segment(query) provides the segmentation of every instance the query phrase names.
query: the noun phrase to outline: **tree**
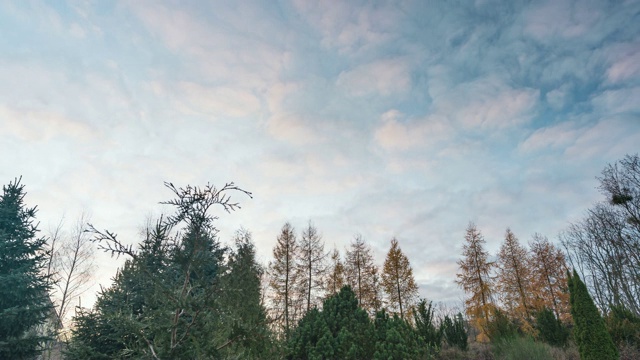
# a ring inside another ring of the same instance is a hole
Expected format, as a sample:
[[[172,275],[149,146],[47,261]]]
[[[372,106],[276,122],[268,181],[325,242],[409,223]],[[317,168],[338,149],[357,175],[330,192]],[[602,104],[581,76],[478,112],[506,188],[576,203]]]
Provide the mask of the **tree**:
[[[225,339],[229,345],[224,347],[224,356],[228,358],[234,357],[239,358],[265,358],[267,353],[271,351],[270,345],[271,341],[265,309],[262,303],[261,286],[261,277],[264,270],[256,260],[256,252],[251,233],[247,230],[241,229],[236,232],[234,239],[236,250],[229,253],[229,259],[226,265],[227,272],[221,276],[220,285],[221,290],[222,334],[221,339]]]
[[[406,309],[412,306],[418,294],[418,287],[414,279],[412,269],[408,259],[399,247],[397,239],[393,238],[391,241],[391,247],[386,257],[383,268],[381,285],[386,295],[389,307],[395,311],[399,310],[400,318],[404,320],[405,318]]]
[[[293,227],[287,222],[282,228],[273,251],[274,260],[270,263],[268,272],[270,280],[269,284],[272,294],[272,302],[275,313],[275,319],[280,319],[281,329],[286,340],[290,331],[297,318],[297,301],[295,287],[300,276],[299,271],[299,267],[296,260],[299,256],[299,248]]]
[[[50,286],[49,279],[45,272],[48,254],[44,251],[46,239],[42,237],[37,237],[38,229],[35,223],[36,207],[27,208],[23,200],[26,194],[20,178],[3,187],[3,193],[0,197],[0,287],[2,291],[0,295],[0,359],[27,359],[35,357],[40,351],[39,345],[50,338],[38,331],[39,326],[43,325],[52,311],[49,295]]]
[[[479,341],[488,341],[486,329],[495,307],[493,302],[494,282],[490,275],[495,263],[487,261],[489,254],[483,248],[485,241],[480,232],[472,222],[467,227],[463,249],[463,258],[457,262],[459,266],[459,270],[456,281],[468,295],[467,299],[465,300],[466,312],[479,332],[477,339]]]
[[[175,198],[163,203],[173,206],[176,210],[174,214],[159,219],[154,228],[148,231],[138,250],[120,241],[113,232],[106,231],[102,232],[90,226],[100,247],[116,255],[124,255],[129,257],[123,269],[117,275],[112,286],[102,291],[93,310],[80,313],[76,320],[78,325],[71,343],[68,357],[72,359],[87,358],[216,358],[221,350],[236,341],[221,334],[225,314],[221,312],[220,279],[221,270],[226,268],[223,263],[225,250],[220,247],[214,222],[218,218],[208,213],[215,204],[230,212],[238,208],[238,204],[231,202],[228,192],[235,191],[251,194],[230,183],[219,189],[213,186],[177,188],[172,184],[166,183],[167,187],[174,192]]]
[[[91,241],[90,234],[86,231],[87,217],[83,213],[78,219],[71,233],[67,233],[63,230],[62,221],[49,237],[49,248],[50,254],[47,273],[53,278],[56,311],[60,320],[59,325],[67,328],[70,318],[68,309],[73,309],[78,302],[78,298],[87,290],[95,270],[94,257],[94,247]]]
[[[435,322],[434,310],[431,302],[427,302],[425,299],[421,299],[418,303],[414,312],[413,315],[415,330],[417,334],[421,339],[421,341],[425,344],[429,352],[432,349],[438,349],[441,345],[444,330],[442,327],[438,328]]]
[[[415,359],[420,355],[420,349],[417,336],[409,324],[396,315],[389,317],[385,310],[377,311],[374,324],[377,335],[377,340],[375,346],[374,360],[392,360]]]
[[[498,255],[498,269],[497,284],[503,303],[507,310],[508,315],[513,319],[516,319],[521,330],[525,333],[533,335],[535,328],[532,320],[533,308],[533,288],[531,287],[532,275],[529,265],[529,255],[525,247],[523,247],[510,229],[506,229],[505,238]]]
[[[327,284],[325,288],[327,297],[337,294],[340,289],[345,285],[345,268],[341,260],[339,251],[336,249],[334,249],[330,256],[329,265],[327,269],[326,278],[326,282]]]
[[[303,230],[299,246],[299,250],[298,273],[300,274],[298,286],[300,298],[305,302],[305,312],[309,311],[313,306],[317,306],[318,302],[321,297],[321,293],[324,289],[324,284],[323,279],[327,268],[325,262],[327,255],[324,251],[324,244],[316,228],[309,222],[307,227]]]
[[[538,331],[539,337],[541,340],[551,345],[560,347],[565,345],[568,339],[569,334],[567,329],[555,315],[553,311],[546,307],[536,313],[536,327]]]
[[[569,295],[568,290],[566,286],[567,282],[566,275],[567,267],[564,253],[550,242],[547,238],[539,234],[534,234],[533,241],[529,243],[531,256],[530,259],[530,267],[532,275],[532,281],[531,285],[535,292],[534,306],[539,311],[544,308],[549,309],[554,313],[556,319],[565,322],[570,322]]]
[[[345,286],[337,294],[326,299],[323,304],[322,310],[312,309],[302,318],[287,343],[288,353],[287,359],[305,360],[310,359],[371,359],[375,348],[374,330],[366,312],[358,306],[358,301],[354,293],[349,286]]]
[[[594,301],[602,310],[616,306],[621,306],[640,316],[640,158],[637,154],[627,156],[613,164],[607,165],[598,179],[600,183],[600,189],[606,200],[589,209],[586,215],[582,220],[572,224],[561,236],[562,245],[567,249],[569,263],[581,273],[583,280],[592,291]]]
[[[446,314],[440,326],[440,331],[443,335],[444,338],[449,345],[450,346],[459,348],[461,350],[466,351],[468,348],[468,335],[465,326],[465,322],[462,313],[458,313],[452,319]]]
[[[582,281],[575,270],[572,275],[568,275],[568,285],[570,292],[570,296],[571,312],[575,325],[573,330],[574,338],[578,347],[581,359],[586,360],[599,360],[618,359],[618,352],[607,330],[603,319],[589,294],[586,286]]]
[[[364,241],[361,235],[356,235],[354,240],[346,253],[345,267],[347,284],[351,286],[358,300],[358,305],[364,309],[371,315],[375,314],[379,307],[377,303],[379,298],[377,295],[378,290],[376,284],[375,274],[377,273],[370,248]]]

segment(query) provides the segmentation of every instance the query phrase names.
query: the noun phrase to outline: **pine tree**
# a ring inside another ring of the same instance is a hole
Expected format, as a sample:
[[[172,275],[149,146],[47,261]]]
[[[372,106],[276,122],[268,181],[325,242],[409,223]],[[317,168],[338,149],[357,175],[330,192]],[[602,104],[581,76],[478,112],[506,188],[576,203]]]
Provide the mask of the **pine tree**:
[[[443,336],[443,328],[436,327],[434,310],[431,302],[428,302],[424,299],[419,301],[413,314],[414,324],[416,333],[419,335],[430,353],[433,350],[440,348]]]
[[[391,247],[384,262],[381,285],[386,295],[389,307],[395,311],[399,311],[400,318],[405,320],[406,310],[412,306],[418,294],[418,287],[414,279],[412,269],[408,259],[399,247],[397,239],[393,238],[391,241]]]
[[[533,335],[535,330],[533,322],[533,299],[532,276],[528,252],[520,243],[511,230],[507,228],[505,238],[498,255],[498,268],[497,285],[504,305],[507,311],[507,315],[516,321],[524,333]]]
[[[345,286],[337,294],[325,299],[321,310],[314,308],[307,312],[293,331],[287,344],[287,358],[292,360],[321,359],[334,359],[338,360],[347,359],[359,360],[372,358],[375,345],[374,330],[366,312],[358,306],[358,302],[354,293],[349,286]]]
[[[375,275],[377,271],[371,254],[371,250],[360,235],[357,235],[346,253],[345,267],[347,284],[351,286],[358,300],[358,305],[364,309],[373,316],[378,307],[377,301],[379,298],[377,295],[378,290],[376,286]]]
[[[274,310],[276,311],[275,318],[280,320],[281,327],[285,338],[286,339],[297,318],[298,302],[295,289],[297,283],[300,275],[297,260],[299,256],[299,248],[293,227],[287,222],[282,228],[278,236],[276,245],[273,251],[274,260],[269,265],[269,284],[272,294],[272,301]]]
[[[324,275],[327,269],[326,260],[327,255],[324,251],[324,244],[316,228],[309,222],[308,226],[303,230],[299,246],[298,273],[300,274],[298,285],[299,296],[304,302],[305,312],[318,305],[318,301],[321,297],[321,293],[324,289]]]
[[[565,323],[570,322],[569,294],[566,286],[567,282],[566,273],[567,269],[565,257],[562,251],[556,247],[545,237],[534,233],[533,240],[530,244],[530,267],[532,275],[532,282],[531,284],[535,294],[535,301],[534,306],[539,311],[544,308],[552,310],[556,318]]]
[[[420,353],[419,340],[417,335],[409,325],[409,324],[396,315],[390,318],[384,309],[376,313],[375,321],[376,337],[375,352],[373,358],[375,360],[393,360],[416,359]]]
[[[38,328],[45,322],[48,316],[54,311],[48,294],[50,287],[44,268],[48,256],[44,251],[46,239],[37,237],[38,228],[34,221],[37,207],[27,208],[24,202],[24,185],[20,184],[20,178],[3,187],[3,193],[0,197],[0,286],[2,290],[0,294],[0,359],[26,359],[35,357],[40,351],[39,345],[49,339]]]
[[[334,249],[330,256],[329,265],[327,269],[326,276],[326,286],[325,288],[327,297],[337,294],[340,289],[345,285],[345,269],[344,265],[341,260],[339,251],[336,249]]]
[[[494,281],[490,275],[495,263],[487,261],[489,254],[483,248],[485,241],[480,232],[472,222],[467,227],[463,249],[463,258],[457,262],[459,266],[459,270],[456,281],[468,295],[465,301],[466,311],[474,325],[479,332],[477,340],[484,342],[488,341],[487,330],[487,326],[495,308],[493,301]]]
[[[581,359],[584,360],[610,360],[618,359],[618,352],[609,333],[608,333],[603,319],[589,294],[586,286],[582,281],[574,269],[573,274],[568,276],[568,285],[570,292],[570,298],[571,312],[575,325],[573,329],[574,339],[578,347]]]

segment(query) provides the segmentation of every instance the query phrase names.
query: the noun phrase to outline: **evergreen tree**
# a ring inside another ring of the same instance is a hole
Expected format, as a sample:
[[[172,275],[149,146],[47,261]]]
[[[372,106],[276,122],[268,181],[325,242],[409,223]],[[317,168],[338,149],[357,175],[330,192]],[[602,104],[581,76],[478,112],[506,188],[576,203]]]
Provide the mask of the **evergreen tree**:
[[[450,346],[456,347],[465,352],[468,348],[468,335],[465,326],[465,322],[462,313],[458,313],[452,320],[449,316],[445,316],[440,326],[440,331],[443,335],[444,338],[449,345]]]
[[[586,286],[582,281],[574,269],[573,274],[568,276],[568,285],[570,292],[570,298],[571,312],[575,325],[573,329],[574,339],[578,347],[580,354],[582,360],[610,360],[618,359],[618,351],[614,344],[610,335],[607,331],[604,321],[587,290]]]
[[[567,329],[557,317],[555,316],[553,311],[545,307],[536,314],[536,327],[538,331],[539,337],[542,341],[554,346],[564,346],[567,342],[569,333]]]
[[[26,359],[35,357],[40,351],[40,345],[49,338],[39,328],[54,311],[48,294],[50,285],[44,270],[47,258],[44,248],[46,239],[37,237],[38,228],[35,223],[36,207],[28,208],[24,202],[25,192],[19,178],[3,187],[3,193],[0,197],[0,286],[1,290],[0,295],[0,359]]]
[[[261,282],[263,270],[256,260],[256,252],[251,233],[243,229],[237,231],[234,239],[236,250],[230,253],[228,262],[226,266],[227,271],[221,278],[221,290],[222,324],[221,329],[223,333],[222,338],[226,340],[223,349],[223,357],[242,359],[264,358],[272,350],[270,346],[271,340],[267,322],[266,311],[262,303]]]
[[[398,242],[395,238],[391,240],[391,247],[386,257],[383,268],[382,279],[382,287],[386,295],[388,304],[390,308],[399,312],[401,319],[405,319],[406,312],[413,304],[418,294],[418,287],[413,276],[413,272],[408,259],[399,247]]]
[[[490,274],[495,264],[488,261],[488,252],[484,250],[483,244],[486,242],[480,232],[472,222],[467,228],[465,239],[465,243],[463,246],[463,254],[464,258],[458,261],[459,269],[456,281],[469,296],[465,301],[467,315],[469,315],[474,325],[479,332],[476,340],[484,342],[489,340],[486,332],[489,321],[495,308],[493,301],[494,286],[494,281]]]
[[[373,327],[366,312],[358,306],[358,301],[354,293],[349,286],[345,286],[337,294],[326,299],[323,304],[322,310],[313,309],[306,313],[292,333],[288,343],[288,359],[351,359],[356,360],[372,358],[375,346],[374,331]]]
[[[376,337],[375,352],[373,356],[373,360],[394,360],[415,359],[420,355],[420,350],[416,334],[407,322],[395,315],[391,319],[384,309],[376,313],[375,323]]]
[[[81,313],[76,319],[77,326],[69,350],[68,359],[133,358],[216,358],[221,350],[238,339],[228,337],[222,296],[220,286],[221,271],[228,267],[223,266],[224,249],[220,248],[213,223],[216,218],[208,213],[212,205],[219,205],[228,211],[235,210],[239,205],[230,202],[227,192],[232,190],[243,191],[230,183],[219,189],[207,184],[206,188],[190,187],[177,189],[171,184],[166,184],[177,197],[165,203],[178,209],[173,215],[160,219],[154,229],[150,229],[138,250],[119,241],[114,234],[108,231],[103,233],[92,227],[100,247],[116,254],[130,257],[122,270],[117,275],[112,286],[102,291],[97,300],[93,310]]]
[[[441,347],[444,329],[436,327],[434,312],[432,302],[428,302],[424,299],[419,301],[413,314],[415,330],[417,334],[421,339],[421,340],[429,350],[433,349],[437,349]]]

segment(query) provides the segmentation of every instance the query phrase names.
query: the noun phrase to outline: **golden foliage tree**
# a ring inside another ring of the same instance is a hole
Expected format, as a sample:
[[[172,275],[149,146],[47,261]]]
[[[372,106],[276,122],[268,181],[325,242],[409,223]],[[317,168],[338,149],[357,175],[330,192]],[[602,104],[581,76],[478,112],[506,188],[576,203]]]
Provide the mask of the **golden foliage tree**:
[[[480,232],[472,222],[467,227],[463,249],[463,258],[457,262],[459,266],[459,270],[456,281],[468,295],[465,301],[466,312],[473,324],[479,332],[477,340],[483,342],[488,341],[487,330],[487,326],[495,308],[493,300],[494,284],[491,274],[494,264],[488,260],[489,253],[484,250],[485,241]]]
[[[400,249],[397,239],[393,238],[391,241],[391,247],[387,255],[383,266],[382,279],[381,284],[385,294],[389,308],[395,312],[399,312],[401,319],[405,318],[406,311],[414,302],[418,295],[418,287],[413,276],[413,272],[407,257]]]
[[[348,285],[350,285],[357,297],[359,306],[366,310],[370,314],[374,314],[379,307],[377,303],[378,295],[375,276],[377,271],[371,254],[371,250],[360,235],[356,235],[354,240],[346,253],[345,270],[345,276]]]
[[[536,331],[533,325],[533,312],[534,294],[532,284],[532,272],[530,267],[529,254],[526,248],[520,244],[518,239],[508,227],[505,234],[505,239],[498,254],[498,258],[497,287],[499,290],[502,302],[506,309],[507,314],[513,319],[517,321],[521,329],[526,333],[532,334]]]
[[[547,238],[539,234],[534,234],[530,247],[531,256],[530,261],[530,267],[532,274],[532,286],[535,290],[536,297],[534,305],[538,311],[545,307],[553,311],[556,317],[565,322],[570,321],[570,317],[569,295],[567,287],[567,273],[568,269],[564,253],[550,242]]]
[[[329,265],[327,270],[326,283],[326,297],[329,297],[338,293],[343,286],[346,285],[345,276],[345,268],[340,256],[339,250],[334,249],[330,256]]]
[[[291,328],[298,316],[298,300],[295,287],[299,278],[299,268],[296,262],[299,252],[299,248],[293,227],[287,222],[282,228],[280,233],[277,238],[277,243],[273,250],[273,259],[268,266],[269,284],[274,317],[277,321],[284,333],[285,338],[287,338]]]

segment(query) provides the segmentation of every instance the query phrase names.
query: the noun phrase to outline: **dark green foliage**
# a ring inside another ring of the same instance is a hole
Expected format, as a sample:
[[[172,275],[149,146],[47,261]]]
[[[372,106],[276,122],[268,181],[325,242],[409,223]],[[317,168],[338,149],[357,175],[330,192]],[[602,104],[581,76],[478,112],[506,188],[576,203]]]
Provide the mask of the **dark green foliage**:
[[[441,346],[443,336],[444,326],[436,327],[435,323],[433,307],[431,302],[427,303],[426,299],[422,299],[417,305],[414,312],[415,333],[420,337],[421,341],[426,347],[437,351]]]
[[[573,329],[574,340],[578,346],[580,356],[582,360],[599,360],[618,359],[618,352],[605,326],[605,324],[585,285],[574,270],[573,275],[569,274],[568,279],[568,285],[570,293],[570,298],[571,312],[575,325]]]
[[[246,359],[264,358],[274,350],[269,346],[272,342],[271,333],[268,328],[266,311],[261,303],[261,278],[263,271],[262,267],[256,262],[255,246],[248,231],[242,229],[236,233],[235,242],[236,250],[230,254],[225,273],[221,278],[220,285],[221,290],[220,294],[222,311],[224,315],[224,324],[230,325],[221,327],[222,338],[232,341],[222,349],[222,356]]]
[[[489,322],[487,326],[487,333],[492,343],[505,340],[514,338],[518,336],[518,326],[510,319],[509,319],[505,313],[498,309],[493,312],[493,316]]]
[[[175,214],[159,220],[154,228],[149,230],[138,251],[124,245],[110,232],[103,233],[93,229],[102,247],[111,252],[130,256],[125,265],[118,273],[111,287],[100,293],[93,310],[81,312],[75,319],[77,324],[67,355],[71,359],[136,358],[193,359],[226,357],[239,359],[264,358],[270,351],[266,345],[269,341],[265,312],[260,303],[260,276],[262,271],[255,261],[255,251],[248,232],[240,233],[236,240],[237,251],[229,254],[228,261],[224,261],[227,250],[220,247],[213,222],[216,218],[208,214],[209,207],[218,204],[231,211],[238,205],[230,203],[223,191],[240,190],[231,184],[219,190],[213,187],[177,189],[170,184],[166,184],[178,197],[166,203],[178,208]]]
[[[407,323],[395,314],[391,319],[383,309],[382,311],[377,312],[375,320],[376,341],[373,359],[378,360],[391,360],[416,359],[421,352],[417,335]]]
[[[468,334],[465,327],[465,322],[462,313],[458,313],[452,320],[449,316],[445,316],[440,326],[440,330],[444,338],[449,345],[457,348],[464,351],[468,350]]]
[[[330,297],[324,301],[322,311],[315,309],[310,310],[299,322],[297,327],[292,333],[287,345],[287,359],[371,359],[375,348],[374,329],[365,311],[358,307],[358,302],[355,294],[349,286],[345,286],[335,295]]]
[[[610,310],[605,319],[606,325],[614,343],[618,345],[618,347],[629,346],[640,348],[640,318],[627,309],[621,306],[613,306]]]
[[[569,336],[569,331],[555,315],[552,310],[545,307],[536,314],[536,327],[539,333],[539,338],[543,341],[554,346],[565,346]]]
[[[49,315],[55,316],[48,294],[50,287],[47,276],[42,274],[47,255],[43,249],[46,239],[37,237],[37,227],[34,223],[36,208],[26,208],[24,202],[24,187],[18,179],[3,188],[3,193],[0,197],[0,290],[0,359],[20,359],[33,358],[40,352],[39,345],[48,339],[39,328],[46,320]]]

